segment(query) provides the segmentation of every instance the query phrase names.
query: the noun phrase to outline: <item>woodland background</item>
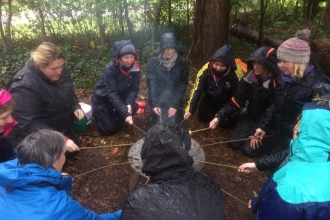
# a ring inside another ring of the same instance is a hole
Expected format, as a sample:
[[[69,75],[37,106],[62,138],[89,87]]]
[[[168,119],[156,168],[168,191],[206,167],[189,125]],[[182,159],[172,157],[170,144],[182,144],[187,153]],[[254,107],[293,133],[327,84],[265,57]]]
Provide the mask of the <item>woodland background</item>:
[[[68,66],[71,71],[76,88],[91,88],[101,74],[104,66],[112,57],[112,46],[114,41],[124,39],[131,39],[138,49],[140,57],[139,61],[143,70],[148,59],[157,48],[161,34],[167,31],[174,31],[180,43],[180,48],[185,54],[191,66],[196,69],[201,67],[219,47],[226,43],[232,44],[237,57],[244,59],[259,46],[265,44],[264,36],[268,35],[283,40],[293,36],[298,29],[307,28],[312,29],[312,39],[327,39],[330,33],[330,0],[206,0],[78,0],[0,0],[1,13],[0,18],[0,85],[3,86],[8,80],[22,65],[29,57],[30,52],[43,41],[50,41],[58,45],[64,52]],[[236,24],[257,31],[257,35],[253,42],[234,37],[230,31]]]

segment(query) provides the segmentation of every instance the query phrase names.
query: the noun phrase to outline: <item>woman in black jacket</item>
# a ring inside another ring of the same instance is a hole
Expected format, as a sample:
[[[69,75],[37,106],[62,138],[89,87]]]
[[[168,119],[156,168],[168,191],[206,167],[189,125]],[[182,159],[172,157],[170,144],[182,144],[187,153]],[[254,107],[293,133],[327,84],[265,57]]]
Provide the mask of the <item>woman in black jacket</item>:
[[[279,67],[282,72],[282,78],[284,82],[285,95],[282,102],[271,106],[271,109],[268,114],[271,119],[272,117],[276,127],[276,140],[273,144],[272,150],[274,153],[258,160],[254,163],[247,163],[240,166],[239,171],[244,172],[249,172],[256,169],[262,170],[271,170],[273,173],[277,169],[287,156],[290,143],[293,134],[297,132],[294,128],[301,113],[304,105],[307,102],[311,102],[312,100],[317,94],[321,96],[330,92],[330,78],[319,65],[312,61],[310,61],[310,47],[306,41],[310,37],[310,32],[307,28],[296,33],[296,37],[288,39],[281,44],[277,51],[277,57],[279,61]],[[259,127],[256,131],[255,136],[262,139],[266,133],[265,130]]]
[[[7,89],[13,97],[15,104],[13,108],[13,117],[17,120],[18,124],[7,137],[12,143],[15,146],[28,135],[33,132],[43,129],[49,129],[61,132],[67,137],[67,156],[72,157],[78,152],[81,141],[76,135],[71,128],[74,118],[83,119],[84,113],[81,108],[76,97],[72,80],[69,72],[65,65],[64,55],[60,49],[52,43],[48,42],[44,42],[39,45],[35,51],[31,53],[31,57],[24,65],[10,80],[7,85]]]
[[[208,65],[208,68],[200,70],[197,75],[194,87],[190,93],[190,98],[187,106],[185,110],[184,119],[186,120],[193,114],[194,114],[198,106],[198,117],[200,120],[210,122],[215,118],[215,115],[226,103],[230,101],[239,84],[239,80],[235,71],[237,68],[234,57],[233,51],[231,45],[225,45],[217,50],[212,57]],[[225,127],[231,127],[235,125],[236,117],[230,117],[229,120],[219,124]]]
[[[133,124],[133,120],[132,116],[137,112],[138,106],[135,101],[139,90],[140,76],[140,67],[136,60],[137,56],[136,50],[133,44],[128,39],[114,42],[114,59],[107,63],[100,78],[94,88],[92,96],[92,101],[93,115],[97,123],[99,131],[104,135],[109,135],[117,133],[119,129],[119,121],[124,121],[129,124]]]
[[[151,123],[153,125],[159,122],[167,122],[180,123],[183,119],[183,98],[187,89],[189,73],[187,64],[180,51],[179,50],[177,41],[173,33],[164,33],[161,38],[160,46],[157,53],[156,53],[149,59],[147,67],[147,82],[149,90],[149,95],[148,100],[152,119]]]
[[[217,112],[216,117],[210,124],[210,128],[215,128],[219,122],[224,121],[233,114],[244,107],[245,107],[247,101],[246,111],[244,112],[242,117],[235,127],[229,139],[232,142],[229,144],[231,148],[241,151],[245,155],[251,157],[258,156],[269,151],[269,146],[272,139],[266,139],[261,143],[260,143],[254,139],[243,141],[234,141],[234,140],[250,138],[255,133],[255,129],[261,126],[264,127],[268,118],[262,117],[270,106],[276,93],[280,96],[281,93],[283,93],[283,89],[278,85],[277,80],[279,72],[277,65],[276,52],[273,48],[264,46],[255,51],[248,60],[248,71],[245,76],[241,79],[240,84],[237,91],[229,102]]]

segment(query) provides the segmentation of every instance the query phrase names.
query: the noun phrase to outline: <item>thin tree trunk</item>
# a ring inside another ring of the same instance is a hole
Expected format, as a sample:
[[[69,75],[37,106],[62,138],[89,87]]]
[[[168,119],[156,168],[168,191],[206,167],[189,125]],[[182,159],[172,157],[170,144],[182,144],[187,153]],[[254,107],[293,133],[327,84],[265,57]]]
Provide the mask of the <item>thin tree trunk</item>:
[[[41,22],[41,32],[44,39],[46,39],[45,23],[44,15],[42,10],[41,9],[39,4],[38,9],[38,10]]]
[[[171,6],[172,2],[173,1],[169,0],[168,11],[168,26],[171,27],[172,27],[172,10]]]
[[[119,6],[120,13],[118,14],[120,15],[119,18],[119,22],[121,29],[123,38],[125,36],[125,32],[123,18],[123,8],[121,2],[117,1],[117,3]]]
[[[6,33],[5,33],[7,41],[8,47],[10,43],[11,45],[11,29],[12,13],[12,1],[10,0],[8,0],[8,16],[6,26]]]
[[[98,26],[99,32],[99,42],[102,49],[101,49],[100,53],[103,54],[103,50],[105,46],[105,26],[103,22],[103,11],[102,9],[100,0],[97,0],[96,3],[96,11],[95,9]]]
[[[1,37],[4,41],[4,44],[6,48],[8,48],[7,41],[6,37],[3,30],[3,27],[2,22],[3,24],[2,17],[2,0],[0,0],[0,31]]]
[[[155,32],[157,35],[158,31],[158,27],[160,23],[160,17],[161,11],[164,1],[165,0],[159,0],[157,7],[156,8],[155,17],[154,21],[155,20]]]
[[[260,4],[261,14],[259,24],[259,34],[258,43],[259,47],[263,45],[264,41],[264,36],[263,29],[264,23],[265,11],[266,13],[267,5],[268,1],[267,0],[265,5],[265,0],[260,0]]]
[[[190,10],[189,5],[190,1],[188,0],[186,2],[186,11],[187,25],[186,24],[187,27],[186,36],[189,36],[190,32],[189,28],[190,26],[190,17],[189,8]]]
[[[328,26],[330,23],[330,0],[328,0],[325,8],[322,15],[322,21],[323,25]]]
[[[128,0],[124,0],[123,3],[125,11],[125,16],[127,24],[129,35],[129,36],[133,43],[134,42],[135,42],[133,34],[133,26],[129,18],[128,6],[127,1]]]

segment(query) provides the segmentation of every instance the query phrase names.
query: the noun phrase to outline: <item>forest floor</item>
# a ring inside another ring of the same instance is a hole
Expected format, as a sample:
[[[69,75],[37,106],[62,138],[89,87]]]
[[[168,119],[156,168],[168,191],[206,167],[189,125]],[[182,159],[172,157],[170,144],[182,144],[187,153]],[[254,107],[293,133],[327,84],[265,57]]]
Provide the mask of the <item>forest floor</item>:
[[[73,159],[67,161],[64,170],[74,177],[74,187],[71,193],[72,197],[77,200],[84,206],[98,213],[103,213],[116,211],[122,207],[129,194],[134,188],[146,183],[147,179],[138,175],[128,163],[128,151],[133,144],[144,137],[144,133],[136,127],[125,124],[122,124],[120,132],[112,136],[102,136],[97,129],[95,121],[92,121],[87,131],[79,134],[83,142],[82,148],[87,147],[93,147],[86,149],[82,149],[78,155]],[[202,147],[205,153],[205,161],[218,164],[204,164],[202,171],[208,174],[218,181],[221,187],[228,220],[238,220],[253,219],[254,215],[247,206],[249,199],[259,192],[262,185],[267,179],[266,174],[258,171],[250,174],[238,173],[236,168],[243,163],[253,161],[228,147],[227,143],[219,143],[227,140],[231,130],[218,128],[213,130],[208,130],[197,132],[192,134],[192,138],[196,140]],[[144,114],[134,116],[134,124],[144,131],[147,131],[150,127],[148,109],[147,107]],[[191,116],[188,120],[181,123],[190,130],[196,130],[208,127],[208,123],[200,122],[195,116]],[[80,102],[90,103],[92,89],[78,90],[77,95]],[[145,80],[141,79],[140,90],[137,100],[147,101],[147,88]],[[190,80],[186,98],[187,99],[190,90],[193,86],[194,81]],[[110,166],[113,164],[118,164],[120,165]],[[97,146],[104,146],[102,149]],[[221,166],[228,165],[233,167]]]

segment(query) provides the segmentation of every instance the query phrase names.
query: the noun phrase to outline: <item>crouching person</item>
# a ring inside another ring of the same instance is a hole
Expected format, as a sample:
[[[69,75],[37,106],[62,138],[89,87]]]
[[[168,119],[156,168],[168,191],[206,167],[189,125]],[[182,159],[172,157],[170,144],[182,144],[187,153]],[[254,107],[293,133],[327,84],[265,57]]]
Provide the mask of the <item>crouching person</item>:
[[[141,186],[133,191],[124,205],[121,219],[125,220],[129,220],[133,219],[138,220],[166,220],[170,219],[177,220],[195,220],[200,219],[217,220],[221,220],[225,219],[225,213],[224,206],[218,183],[206,174],[199,172],[194,172],[192,165],[194,160],[188,153],[191,147],[191,139],[187,130],[180,125],[170,124],[157,124],[150,129],[146,135],[141,152],[141,156],[143,163],[142,172],[150,177],[150,184]]]
[[[16,147],[17,159],[12,160],[0,164],[0,211],[2,220],[7,220],[18,219],[22,220],[29,219],[75,219],[79,220],[86,219],[108,219],[113,220],[120,219],[121,211],[113,213],[99,215],[85,208],[76,201],[71,198],[65,191],[72,189],[72,177],[61,172],[63,166],[65,162],[66,141],[64,137],[61,133],[47,129],[43,129],[29,135]]]
[[[291,142],[290,154],[285,165],[276,172],[273,177],[265,183],[260,193],[258,198],[253,198],[250,203],[253,212],[257,214],[256,219],[304,220],[315,219],[324,220],[329,219],[330,213],[330,141],[329,137],[330,131],[330,114],[329,101],[321,100],[322,103],[326,102],[326,106],[312,103],[305,104],[303,109],[302,116],[299,128],[297,126],[297,138]]]

